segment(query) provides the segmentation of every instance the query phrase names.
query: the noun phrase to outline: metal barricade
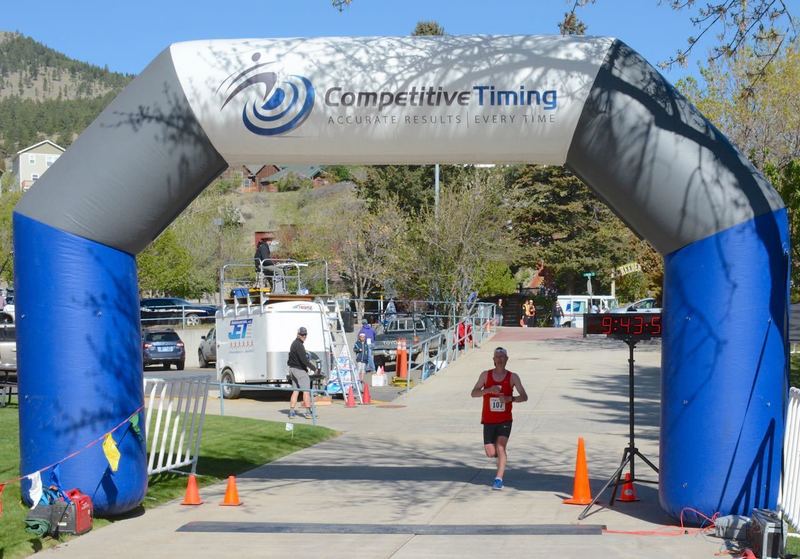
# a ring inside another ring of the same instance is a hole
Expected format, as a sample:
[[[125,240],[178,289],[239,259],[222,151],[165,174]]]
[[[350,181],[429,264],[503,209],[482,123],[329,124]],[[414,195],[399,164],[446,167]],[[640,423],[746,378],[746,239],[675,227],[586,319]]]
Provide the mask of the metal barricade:
[[[800,525],[800,390],[791,387],[789,395],[788,408],[784,440],[784,457],[783,470],[778,501],[778,509],[783,512],[789,522],[796,527]]]
[[[190,473],[195,474],[196,470],[208,396],[210,378],[206,376],[175,379],[164,379],[148,378],[144,379],[144,389],[146,401],[145,431],[149,439],[148,476],[168,471],[185,474],[179,468],[191,466]]]
[[[409,362],[407,380],[405,390],[408,394],[411,386],[410,380],[415,372],[419,372],[420,384],[426,380],[425,368],[427,363],[432,363],[436,372],[442,371],[451,363],[456,360],[469,349],[474,349],[484,342],[490,335],[496,331],[496,326],[491,321],[487,322],[478,317],[466,317],[462,320],[471,328],[463,328],[461,336],[457,325],[443,331],[438,334],[411,345],[408,349],[409,356],[417,354],[422,355],[422,359]],[[435,343],[436,351],[430,352],[430,346]]]

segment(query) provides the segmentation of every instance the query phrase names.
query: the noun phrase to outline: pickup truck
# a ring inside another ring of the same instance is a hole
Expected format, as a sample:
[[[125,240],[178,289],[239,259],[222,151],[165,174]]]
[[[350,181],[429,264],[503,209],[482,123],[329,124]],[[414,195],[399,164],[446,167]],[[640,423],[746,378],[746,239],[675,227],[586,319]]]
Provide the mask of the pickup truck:
[[[418,346],[412,348],[412,345],[433,337],[429,342],[428,351],[433,353],[439,349],[440,338],[435,336],[441,332],[429,317],[423,316],[401,316],[391,319],[383,330],[377,334],[373,347],[373,354],[376,366],[382,366],[387,362],[396,360],[396,347],[399,339],[405,339],[407,348],[412,351],[411,360],[415,360],[422,348]]]

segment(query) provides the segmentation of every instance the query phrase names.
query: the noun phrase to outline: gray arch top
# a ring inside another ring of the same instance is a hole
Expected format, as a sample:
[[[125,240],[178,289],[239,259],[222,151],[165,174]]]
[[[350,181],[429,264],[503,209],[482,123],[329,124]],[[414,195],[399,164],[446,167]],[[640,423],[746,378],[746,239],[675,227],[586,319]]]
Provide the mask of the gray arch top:
[[[164,50],[111,104],[54,165],[59,171],[45,174],[16,207],[17,212],[54,227],[135,255],[142,250],[230,163],[496,163],[531,162],[568,165],[620,214],[629,225],[664,254],[751,218],[783,207],[783,202],[753,166],[649,64],[625,44],[611,38],[498,36],[464,36],[456,37],[264,39],[178,43]]]

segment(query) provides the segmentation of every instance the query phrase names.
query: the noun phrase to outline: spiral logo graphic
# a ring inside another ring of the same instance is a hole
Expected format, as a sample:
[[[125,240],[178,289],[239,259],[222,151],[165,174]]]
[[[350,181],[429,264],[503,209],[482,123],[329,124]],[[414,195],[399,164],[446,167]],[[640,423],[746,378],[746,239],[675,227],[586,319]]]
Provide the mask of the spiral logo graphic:
[[[283,134],[300,126],[310,114],[314,105],[315,94],[313,85],[306,77],[295,75],[281,76],[277,73],[263,70],[270,63],[259,63],[260,54],[255,54],[252,58],[254,65],[239,73],[226,78],[217,90],[226,86],[227,96],[220,110],[235,99],[243,101],[242,119],[246,128],[256,135],[271,136]]]

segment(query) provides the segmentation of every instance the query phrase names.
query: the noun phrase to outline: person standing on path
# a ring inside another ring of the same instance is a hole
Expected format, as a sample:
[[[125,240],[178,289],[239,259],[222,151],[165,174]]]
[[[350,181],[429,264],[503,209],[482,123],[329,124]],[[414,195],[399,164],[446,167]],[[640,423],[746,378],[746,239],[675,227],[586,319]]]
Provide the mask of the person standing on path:
[[[483,426],[484,447],[487,457],[497,459],[497,471],[491,488],[500,491],[503,487],[503,478],[507,462],[507,445],[512,425],[512,407],[514,402],[520,403],[528,400],[528,396],[517,374],[505,369],[508,359],[507,349],[498,346],[493,353],[494,368],[481,373],[477,382],[471,392],[471,398],[483,397],[481,422]],[[514,393],[515,388],[518,393],[515,397]]]
[[[560,304],[557,300],[554,306],[552,315],[553,317],[553,325],[556,329],[561,327],[561,321],[564,313]]]
[[[307,329],[301,326],[298,330],[296,339],[291,343],[287,364],[289,368],[289,377],[292,385],[295,389],[292,393],[290,399],[290,405],[289,418],[293,418],[297,415],[295,409],[298,399],[299,391],[303,390],[303,404],[305,408],[305,419],[312,418],[311,410],[310,395],[309,391],[311,387],[309,373],[309,369],[316,372],[317,368],[310,360],[304,346],[304,342],[307,336]]]
[[[374,360],[373,347],[376,337],[376,331],[371,326],[365,317],[362,321],[362,326],[358,333],[358,335],[364,334],[367,350],[366,372],[374,372],[376,369]]]
[[[358,337],[353,348],[356,358],[356,370],[359,381],[363,382],[369,358],[369,351],[365,334],[363,332],[358,334]]]
[[[499,298],[496,305],[495,315],[496,315],[497,326],[503,326],[503,316],[504,306],[503,299]]]

